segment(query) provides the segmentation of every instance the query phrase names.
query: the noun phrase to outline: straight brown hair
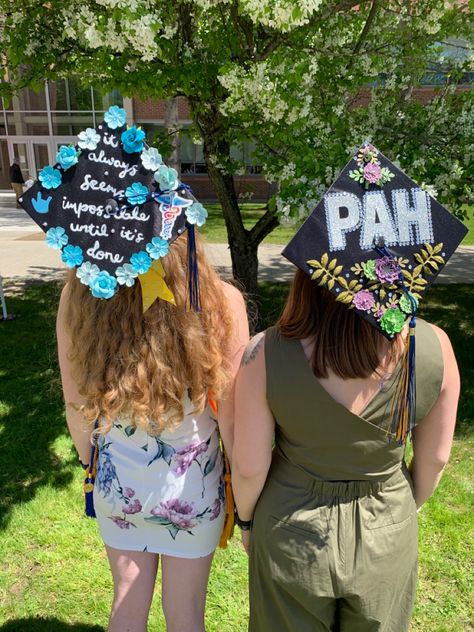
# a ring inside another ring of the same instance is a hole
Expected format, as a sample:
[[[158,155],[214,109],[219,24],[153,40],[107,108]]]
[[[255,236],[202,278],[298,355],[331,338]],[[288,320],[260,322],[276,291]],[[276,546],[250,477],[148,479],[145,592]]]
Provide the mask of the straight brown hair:
[[[283,337],[290,339],[299,339],[311,338],[315,341],[312,359],[312,368],[316,378],[327,378],[329,369],[336,375],[344,379],[368,377],[379,369],[384,349],[385,338],[371,325],[354,311],[342,303],[337,301],[331,292],[320,286],[301,270],[297,270],[290,288],[289,295],[281,316],[276,325]],[[396,338],[389,342],[391,351]]]

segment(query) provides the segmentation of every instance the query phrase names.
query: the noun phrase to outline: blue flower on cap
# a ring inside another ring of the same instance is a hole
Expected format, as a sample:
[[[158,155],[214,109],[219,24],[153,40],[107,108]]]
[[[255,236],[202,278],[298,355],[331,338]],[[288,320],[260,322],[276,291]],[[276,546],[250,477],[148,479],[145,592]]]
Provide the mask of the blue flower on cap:
[[[117,268],[116,273],[117,280],[120,285],[126,285],[128,288],[133,286],[138,275],[137,271],[129,264],[127,263]]]
[[[79,138],[78,146],[83,149],[92,150],[96,149],[101,137],[95,130],[94,128],[86,128],[86,130],[82,131],[78,134],[78,140]]]
[[[159,168],[154,177],[157,182],[159,186],[161,191],[165,191],[174,190],[178,188],[179,184],[178,174],[176,170],[173,168],[163,165],[159,167]]]
[[[117,286],[117,282],[116,278],[112,276],[106,271],[102,270],[98,275],[94,276],[91,280],[89,285],[93,296],[97,298],[107,299],[111,298],[114,294]]]
[[[125,190],[125,195],[129,204],[134,205],[139,205],[145,203],[149,192],[146,186],[138,182],[135,182]]]
[[[67,267],[72,268],[82,265],[84,259],[82,249],[78,246],[74,246],[70,244],[63,249],[61,256],[62,261],[66,264]]]
[[[61,250],[68,242],[68,237],[65,233],[65,229],[62,227],[57,227],[51,228],[46,232],[46,242],[48,246],[54,249]]]
[[[62,176],[60,171],[52,166],[48,165],[42,169],[39,173],[38,177],[42,185],[46,189],[54,189],[61,185],[62,180]]]
[[[141,156],[142,163],[145,168],[152,171],[156,171],[162,163],[162,158],[160,154],[157,149],[151,147],[142,151]]]
[[[130,257],[130,262],[134,270],[139,274],[143,274],[147,272],[152,264],[152,260],[148,254],[144,251],[140,251],[140,252],[133,254],[131,258]]]
[[[152,259],[158,259],[167,255],[169,250],[169,245],[168,241],[163,239],[159,237],[153,237],[150,243],[146,244],[146,249],[148,253]]]
[[[126,130],[121,134],[121,139],[124,151],[127,153],[133,153],[142,151],[144,146],[145,132],[139,128],[134,125]]]
[[[64,170],[68,169],[78,162],[78,153],[74,146],[61,145],[56,155],[56,160]]]
[[[77,268],[76,275],[78,277],[82,284],[89,286],[93,278],[94,278],[98,275],[100,271],[98,266],[88,261],[85,262]]]
[[[110,129],[116,129],[125,125],[126,121],[126,111],[123,109],[113,104],[104,115],[104,119]]]
[[[207,210],[203,207],[201,203],[195,201],[190,207],[186,208],[185,214],[186,212],[187,221],[191,224],[196,224],[200,227],[205,223],[208,216]]]

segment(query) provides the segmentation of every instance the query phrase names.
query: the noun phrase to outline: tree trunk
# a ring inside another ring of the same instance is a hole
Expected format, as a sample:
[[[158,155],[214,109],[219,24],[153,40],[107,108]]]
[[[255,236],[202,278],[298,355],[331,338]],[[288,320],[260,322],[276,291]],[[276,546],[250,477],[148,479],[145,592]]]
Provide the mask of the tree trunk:
[[[164,125],[170,136],[171,152],[167,160],[169,166],[173,167],[180,175],[180,155],[179,151],[180,147],[179,126],[178,99],[179,98],[175,97],[165,101],[165,114]]]

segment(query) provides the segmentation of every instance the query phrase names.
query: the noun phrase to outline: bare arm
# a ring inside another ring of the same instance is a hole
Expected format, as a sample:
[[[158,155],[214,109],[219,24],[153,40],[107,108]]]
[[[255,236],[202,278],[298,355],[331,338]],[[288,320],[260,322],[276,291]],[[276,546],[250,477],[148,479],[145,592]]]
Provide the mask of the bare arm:
[[[260,333],[252,339],[244,353],[241,367],[236,380],[235,405],[235,425],[232,479],[234,494],[239,516],[243,521],[252,519],[255,506],[266,480],[272,457],[272,443],[274,431],[274,420],[266,398],[266,378],[264,344],[264,333]]]
[[[414,483],[416,504],[418,508],[433,494],[441,478],[445,466],[448,461],[452,445],[460,388],[460,377],[454,353],[449,339],[445,332],[437,327],[434,327],[440,341],[444,363],[444,374],[440,394],[436,402],[428,414],[415,429],[413,441],[414,455],[409,467]]]
[[[228,391],[219,403],[218,410],[218,419],[219,429],[229,461],[232,457],[234,425],[234,399],[235,377],[239,368],[242,355],[249,340],[249,327],[245,303],[242,294],[234,287],[224,282],[224,291],[229,304],[233,319],[233,334],[229,346],[229,358],[231,365],[231,376],[232,380]]]
[[[61,295],[57,317],[56,330],[57,334],[58,354],[62,385],[66,409],[66,417],[67,423],[71,437],[79,455],[80,460],[84,463],[89,462],[91,450],[91,439],[90,441],[91,430],[87,426],[83,416],[79,409],[85,402],[84,398],[80,395],[71,373],[71,365],[67,356],[70,343],[70,341],[64,327],[64,310],[67,299],[67,286],[65,286]]]

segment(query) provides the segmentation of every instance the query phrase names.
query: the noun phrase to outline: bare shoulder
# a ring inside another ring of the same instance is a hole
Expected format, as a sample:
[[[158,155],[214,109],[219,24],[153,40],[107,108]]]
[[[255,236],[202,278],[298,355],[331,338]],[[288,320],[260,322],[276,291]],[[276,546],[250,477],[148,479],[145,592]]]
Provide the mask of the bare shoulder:
[[[247,366],[253,363],[259,359],[262,363],[265,354],[261,351],[264,345],[265,336],[265,332],[260,332],[253,337],[249,342],[243,354],[241,364],[242,367]]]
[[[245,301],[243,296],[241,292],[235,286],[230,283],[221,280],[221,286],[228,302],[231,307],[245,307]]]

